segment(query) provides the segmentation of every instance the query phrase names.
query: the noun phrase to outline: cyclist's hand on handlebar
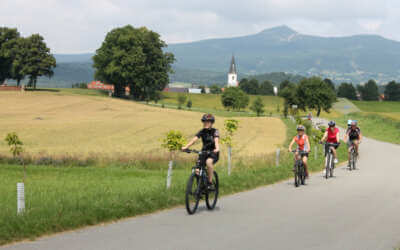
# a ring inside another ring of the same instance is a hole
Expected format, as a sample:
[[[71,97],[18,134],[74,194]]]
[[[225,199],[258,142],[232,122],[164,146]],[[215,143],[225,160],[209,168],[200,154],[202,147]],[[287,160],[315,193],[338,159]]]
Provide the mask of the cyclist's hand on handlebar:
[[[214,153],[218,153],[219,151],[219,149],[214,149],[213,151]]]
[[[185,151],[189,148],[186,147],[182,147],[181,150],[182,151],[184,152]]]

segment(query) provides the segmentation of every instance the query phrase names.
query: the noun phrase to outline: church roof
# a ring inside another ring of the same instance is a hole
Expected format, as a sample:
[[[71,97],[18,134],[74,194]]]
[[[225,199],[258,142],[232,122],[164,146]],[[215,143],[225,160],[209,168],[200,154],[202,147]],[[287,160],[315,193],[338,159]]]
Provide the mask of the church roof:
[[[232,56],[232,58],[229,71],[230,74],[237,74],[236,65],[234,56]]]

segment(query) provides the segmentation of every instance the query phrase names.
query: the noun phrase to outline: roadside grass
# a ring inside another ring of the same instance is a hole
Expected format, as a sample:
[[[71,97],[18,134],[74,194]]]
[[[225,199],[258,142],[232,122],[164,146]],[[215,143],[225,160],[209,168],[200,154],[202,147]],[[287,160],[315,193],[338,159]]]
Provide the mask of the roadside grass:
[[[352,101],[358,108],[364,112],[371,112],[378,113],[376,112],[382,113],[380,112],[387,113],[391,113],[395,112],[400,113],[400,101],[394,102],[396,101]]]
[[[67,167],[41,166],[27,166],[27,179],[25,183],[26,201],[26,212],[21,216],[16,215],[16,183],[20,181],[23,175],[22,167],[18,165],[0,165],[0,174],[2,178],[2,187],[0,191],[0,223],[0,245],[24,239],[33,239],[39,236],[96,224],[147,213],[184,204],[184,197],[186,182],[196,157],[192,156],[189,160],[178,161],[174,168],[171,188],[166,191],[167,161],[163,160],[141,164],[133,162],[129,164],[111,164],[107,166]],[[225,195],[246,190],[292,178],[293,155],[285,150],[286,142],[282,149],[280,165],[275,167],[275,154],[266,154],[253,157],[241,157],[233,154],[233,168],[231,176],[227,176],[226,160],[223,158],[216,168],[219,174],[221,195]],[[320,171],[323,167],[323,157],[321,149],[316,160],[311,153],[309,162],[311,171]],[[295,133],[295,124],[285,119],[285,124],[289,124],[288,129],[288,139]],[[340,147],[340,157],[345,157],[344,147]],[[185,208],[181,208],[182,216],[186,216]]]
[[[358,125],[361,129],[363,135],[371,138],[396,144],[400,144],[400,120],[395,119],[388,117],[386,117],[380,114],[367,113],[363,113],[357,112],[359,113],[351,113],[342,117],[338,122],[341,126],[346,126],[348,119],[356,120],[358,121]]]

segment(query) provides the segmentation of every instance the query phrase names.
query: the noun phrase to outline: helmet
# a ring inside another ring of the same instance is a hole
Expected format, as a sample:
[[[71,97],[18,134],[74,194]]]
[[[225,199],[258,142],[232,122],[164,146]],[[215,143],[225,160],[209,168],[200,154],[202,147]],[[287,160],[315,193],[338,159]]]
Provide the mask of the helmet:
[[[213,115],[211,114],[204,114],[201,119],[202,122],[211,121],[209,122],[214,123],[215,121],[215,119]]]
[[[305,131],[305,127],[302,125],[298,125],[297,127],[297,131]]]
[[[335,120],[334,122],[333,120],[329,122],[328,125],[330,127],[334,127],[336,125]]]
[[[350,125],[351,125],[352,121],[353,120],[348,120],[347,124]]]

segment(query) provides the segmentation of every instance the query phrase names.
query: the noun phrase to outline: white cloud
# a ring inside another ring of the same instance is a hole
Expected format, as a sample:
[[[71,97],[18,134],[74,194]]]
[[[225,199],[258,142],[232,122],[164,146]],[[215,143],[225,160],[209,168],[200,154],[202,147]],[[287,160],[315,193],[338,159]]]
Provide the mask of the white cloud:
[[[400,35],[396,32],[399,21],[400,5],[399,0],[257,0],[232,0],[228,1],[192,0],[69,0],[0,0],[0,26],[7,26],[16,27],[25,35],[36,33],[42,34],[54,52],[59,53],[90,52],[99,47],[104,38],[105,34],[113,28],[129,24],[136,26],[146,26],[160,33],[166,42],[181,42],[218,37],[235,36],[249,34],[277,25],[286,24],[302,33],[327,36],[338,36],[365,33],[375,33],[394,39],[400,40]]]

